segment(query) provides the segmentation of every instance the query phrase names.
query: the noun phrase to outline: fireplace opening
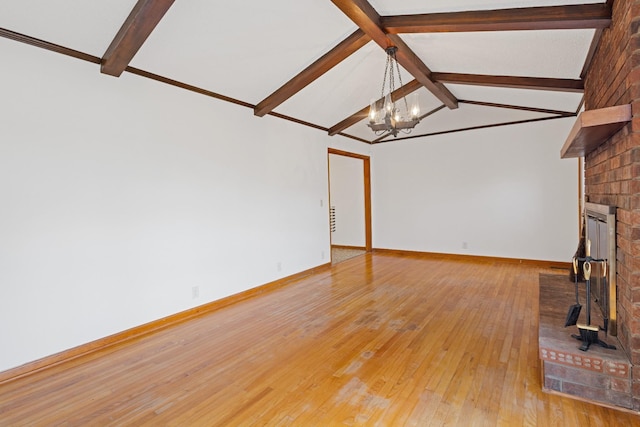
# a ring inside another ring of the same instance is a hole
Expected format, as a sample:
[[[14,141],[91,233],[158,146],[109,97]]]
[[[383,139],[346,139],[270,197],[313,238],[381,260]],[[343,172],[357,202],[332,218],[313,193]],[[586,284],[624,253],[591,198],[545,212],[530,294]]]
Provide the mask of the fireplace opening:
[[[615,207],[586,202],[585,207],[585,237],[590,244],[591,256],[596,259],[604,259],[608,267],[605,275],[601,263],[593,263],[593,270],[591,274],[591,293],[596,305],[601,311],[604,322],[602,326],[609,335],[617,336],[616,311],[616,226]]]

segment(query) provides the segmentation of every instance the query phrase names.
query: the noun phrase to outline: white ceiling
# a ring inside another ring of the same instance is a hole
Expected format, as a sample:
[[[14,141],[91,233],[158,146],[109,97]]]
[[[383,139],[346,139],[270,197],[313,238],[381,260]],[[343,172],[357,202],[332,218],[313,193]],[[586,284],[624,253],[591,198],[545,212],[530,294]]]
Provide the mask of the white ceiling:
[[[462,73],[535,77],[579,78],[595,30],[548,30],[544,31],[517,31],[421,34],[406,34],[401,37],[433,71]]]
[[[421,0],[369,0],[369,2],[376,10],[381,15],[397,15],[427,13],[435,13],[480,10],[487,10],[530,7],[585,4],[604,3],[603,1],[591,0],[500,0],[487,1],[479,0],[431,0],[427,1]]]
[[[190,0],[175,2],[131,62],[131,66],[256,105],[357,29],[356,25],[330,1],[307,0],[231,1]],[[595,30],[549,30],[457,33],[403,34],[402,38],[432,71],[440,72],[579,79]],[[0,27],[100,57],[104,53],[137,1],[132,0],[89,1],[83,0],[3,0],[0,4]],[[361,49],[275,109],[279,113],[328,128],[369,104],[371,99],[379,97],[385,57],[384,51],[373,41]],[[581,0],[457,0],[370,0],[370,4],[382,15],[392,15],[596,3],[605,1]],[[460,99],[575,112],[581,101],[581,94],[575,93],[446,84],[447,88]],[[540,117],[538,113],[465,105],[456,110],[444,109],[424,120],[414,132],[425,133],[468,126]],[[429,91],[420,89],[422,112],[426,112],[442,104]],[[370,141],[375,138],[362,121],[344,132]],[[413,78],[405,73],[402,80],[406,83]]]
[[[113,39],[118,30],[136,3],[136,0],[111,0],[107,2],[100,2],[77,0],[1,0],[0,5],[0,27],[97,56],[101,57]]]

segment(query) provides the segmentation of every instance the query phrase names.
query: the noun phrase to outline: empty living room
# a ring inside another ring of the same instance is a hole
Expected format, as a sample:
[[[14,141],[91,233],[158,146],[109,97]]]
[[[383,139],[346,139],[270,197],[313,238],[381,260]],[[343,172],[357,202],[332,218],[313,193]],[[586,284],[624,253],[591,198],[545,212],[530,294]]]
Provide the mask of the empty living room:
[[[238,2],[131,0],[104,2],[9,0],[0,4],[0,228],[0,426],[96,425],[267,426],[640,426],[640,91],[640,0],[460,0],[362,0]]]

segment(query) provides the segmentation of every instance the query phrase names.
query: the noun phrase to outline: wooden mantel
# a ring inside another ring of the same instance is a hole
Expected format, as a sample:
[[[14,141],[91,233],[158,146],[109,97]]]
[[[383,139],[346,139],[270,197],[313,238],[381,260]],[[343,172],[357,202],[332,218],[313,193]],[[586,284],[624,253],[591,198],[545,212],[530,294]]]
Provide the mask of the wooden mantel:
[[[590,110],[580,113],[566,141],[561,150],[561,158],[566,158],[583,157],[605,142],[623,127],[627,122],[631,121],[631,104],[621,105],[594,110]]]

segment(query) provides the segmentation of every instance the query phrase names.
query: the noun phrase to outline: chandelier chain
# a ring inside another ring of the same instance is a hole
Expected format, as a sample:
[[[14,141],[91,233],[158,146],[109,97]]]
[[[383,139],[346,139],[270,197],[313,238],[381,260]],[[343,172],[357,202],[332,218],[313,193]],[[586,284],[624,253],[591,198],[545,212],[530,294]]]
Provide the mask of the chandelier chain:
[[[403,84],[400,71],[398,62],[396,56],[396,52],[394,49],[393,55],[393,59],[395,63],[397,70],[398,77],[400,85],[400,88],[403,88]],[[408,114],[409,110],[408,105],[406,98],[406,96],[403,96],[402,98],[404,102],[405,110]]]
[[[385,67],[383,80],[382,81],[381,94],[380,99],[384,99],[384,91],[386,84],[388,72],[389,68],[391,68],[389,64],[390,63],[390,59],[389,55],[387,55]]]
[[[395,80],[394,71],[395,71],[393,67],[395,58],[395,51],[391,49],[391,53],[388,55],[389,61],[390,74],[389,83],[389,93],[391,97],[391,95],[395,89],[395,83],[394,85]]]

